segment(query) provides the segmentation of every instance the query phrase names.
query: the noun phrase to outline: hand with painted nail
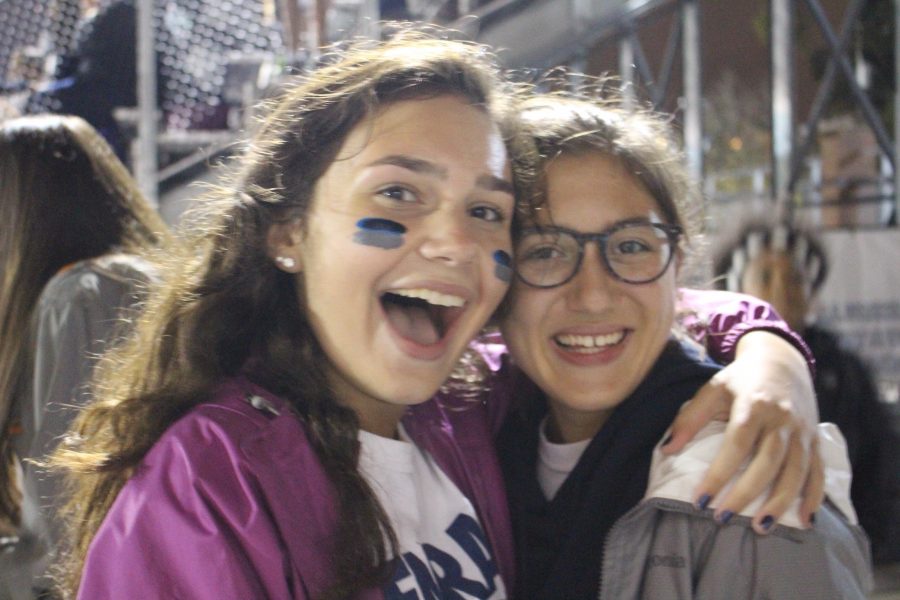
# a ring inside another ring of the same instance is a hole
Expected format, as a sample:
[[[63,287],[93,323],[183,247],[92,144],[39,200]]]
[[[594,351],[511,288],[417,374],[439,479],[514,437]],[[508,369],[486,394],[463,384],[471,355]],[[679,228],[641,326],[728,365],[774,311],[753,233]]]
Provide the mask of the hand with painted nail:
[[[763,330],[745,334],[738,343],[735,361],[724,368],[681,411],[673,426],[671,438],[663,449],[666,454],[678,453],[699,430],[712,420],[728,421],[723,446],[696,491],[697,505],[705,504],[714,498],[718,520],[727,520],[728,515],[740,511],[758,496],[766,499],[753,517],[754,529],[760,533],[767,533],[797,496],[802,497],[802,520],[810,526],[810,517],[822,502],[822,482],[824,475],[814,442],[813,435],[818,418],[812,383],[805,359],[795,348],[780,337]],[[724,486],[741,469],[741,475],[725,494],[720,494]]]

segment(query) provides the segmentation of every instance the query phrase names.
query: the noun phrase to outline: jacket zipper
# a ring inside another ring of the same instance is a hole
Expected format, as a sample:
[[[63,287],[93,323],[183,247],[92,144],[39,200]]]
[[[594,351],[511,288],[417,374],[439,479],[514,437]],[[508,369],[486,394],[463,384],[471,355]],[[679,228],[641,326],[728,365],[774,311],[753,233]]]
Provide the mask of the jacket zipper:
[[[604,574],[610,561],[609,545],[614,537],[614,534],[628,515],[641,504],[638,504],[623,515],[616,521],[607,533],[603,543],[603,560],[600,569],[597,598],[599,600],[603,600],[606,596],[605,592],[608,587],[607,580],[604,576]]]

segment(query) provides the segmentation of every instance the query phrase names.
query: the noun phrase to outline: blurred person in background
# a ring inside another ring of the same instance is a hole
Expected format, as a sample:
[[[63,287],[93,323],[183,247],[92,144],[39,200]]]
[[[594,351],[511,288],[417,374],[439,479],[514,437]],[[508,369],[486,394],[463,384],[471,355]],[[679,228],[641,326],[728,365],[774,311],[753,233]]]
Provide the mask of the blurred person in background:
[[[898,469],[900,441],[890,427],[890,419],[879,399],[877,386],[869,369],[860,357],[842,343],[838,335],[814,322],[814,309],[817,297],[828,275],[828,259],[822,245],[812,232],[787,223],[748,219],[734,233],[723,237],[715,254],[714,268],[719,286],[727,290],[748,293],[771,303],[793,329],[801,334],[811,349],[816,360],[815,387],[821,421],[837,424],[847,441],[853,473],[851,495],[862,526],[871,538],[874,562],[895,562],[900,560],[900,545],[897,541],[900,530],[900,480]]]
[[[13,564],[42,573],[58,535],[54,522],[56,483],[24,458],[42,459],[53,447],[89,394],[85,386],[97,358],[140,296],[140,287],[153,277],[153,268],[142,256],[168,237],[167,229],[104,139],[87,123],[79,117],[47,115],[16,118],[0,124],[0,272],[3,281],[0,291],[0,445],[4,468],[0,473],[0,528],[16,549]],[[12,579],[2,573],[0,587]]]
[[[134,0],[81,0],[81,19],[78,23],[70,49],[58,59],[52,78],[39,87],[30,100],[26,109],[28,113],[50,112],[80,116],[97,129],[110,144],[119,158],[125,161],[128,155],[127,141],[114,116],[114,110],[119,107],[133,107],[137,106],[136,31],[136,10]],[[157,89],[161,92],[165,84],[159,76]]]

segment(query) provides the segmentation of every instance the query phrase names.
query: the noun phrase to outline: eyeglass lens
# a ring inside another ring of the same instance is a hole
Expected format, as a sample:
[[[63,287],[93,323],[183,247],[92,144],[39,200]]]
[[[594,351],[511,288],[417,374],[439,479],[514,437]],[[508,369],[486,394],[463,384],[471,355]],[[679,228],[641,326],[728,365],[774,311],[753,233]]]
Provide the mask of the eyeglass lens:
[[[544,231],[536,230],[526,233],[516,246],[516,262],[518,275],[529,285],[540,287],[550,287],[563,284],[573,277],[578,268],[583,245],[590,239],[597,241],[607,266],[618,278],[631,283],[642,283],[650,281],[661,275],[668,265],[672,252],[672,246],[666,231],[652,224],[637,224],[615,229],[610,232],[576,237],[568,232],[552,229]]]

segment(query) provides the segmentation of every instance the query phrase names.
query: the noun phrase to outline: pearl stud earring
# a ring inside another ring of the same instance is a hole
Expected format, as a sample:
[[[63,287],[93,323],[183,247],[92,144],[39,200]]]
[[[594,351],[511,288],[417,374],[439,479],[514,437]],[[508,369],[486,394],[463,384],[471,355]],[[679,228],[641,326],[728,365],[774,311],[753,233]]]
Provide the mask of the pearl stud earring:
[[[296,262],[293,258],[289,257],[280,256],[276,256],[274,260],[279,265],[285,269],[292,269],[296,266]]]

